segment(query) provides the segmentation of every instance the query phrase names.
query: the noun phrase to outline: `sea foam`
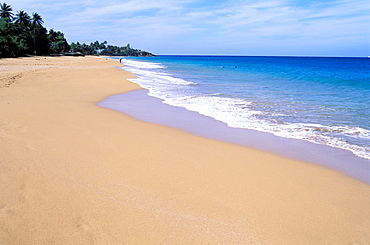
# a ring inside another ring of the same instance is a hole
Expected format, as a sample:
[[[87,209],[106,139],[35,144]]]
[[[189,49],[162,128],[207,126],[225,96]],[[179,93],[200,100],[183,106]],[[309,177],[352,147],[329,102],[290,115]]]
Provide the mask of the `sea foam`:
[[[167,66],[159,63],[125,59],[121,62],[125,64],[123,69],[135,74],[136,78],[130,80],[138,84],[142,87],[149,90],[149,95],[162,99],[164,103],[174,106],[183,107],[188,110],[197,112],[203,115],[208,116],[225,123],[230,127],[251,129],[271,133],[283,137],[309,141],[314,143],[323,144],[353,152],[357,156],[370,159],[370,130],[359,127],[346,125],[326,125],[318,123],[300,122],[293,122],[289,121],[289,117],[284,110],[280,112],[268,109],[276,105],[275,101],[263,101],[263,106],[256,104],[256,101],[252,101],[247,98],[231,96],[223,93],[215,93],[197,90],[197,83],[176,76],[176,73],[172,73],[168,71]],[[301,113],[300,110],[304,110],[303,105],[296,105],[292,103],[287,106],[292,106],[291,113]]]

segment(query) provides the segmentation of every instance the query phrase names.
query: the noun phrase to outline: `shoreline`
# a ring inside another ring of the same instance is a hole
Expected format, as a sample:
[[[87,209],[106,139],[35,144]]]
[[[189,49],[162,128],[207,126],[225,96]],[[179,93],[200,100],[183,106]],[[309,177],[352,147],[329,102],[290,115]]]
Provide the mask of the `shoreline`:
[[[370,216],[368,209],[370,202],[370,189],[368,185],[338,172],[303,162],[289,159],[265,152],[196,136],[171,127],[140,121],[128,115],[95,105],[111,95],[138,90],[139,86],[127,80],[134,75],[116,68],[120,64],[110,59],[90,57],[33,57],[0,60],[0,99],[0,156],[2,160],[0,167],[0,243],[5,244],[127,244],[342,244],[355,243],[364,244],[369,241]]]
[[[102,101],[97,103],[97,105],[124,113],[140,120],[152,123],[173,127],[192,134],[202,137],[251,148],[271,153],[280,156],[328,168],[345,174],[351,177],[362,181],[370,185],[370,160],[356,156],[350,151],[296,139],[286,138],[267,133],[254,130],[231,127],[224,123],[210,117],[202,115],[196,112],[190,111],[182,107],[178,107],[166,104],[161,99],[148,95],[149,90],[141,89],[121,94],[113,95]]]
[[[370,160],[370,146],[367,137],[370,133],[366,118],[366,105],[359,98],[366,97],[366,84],[362,82],[367,75],[359,75],[361,70],[365,69],[367,64],[362,60],[325,59],[321,61],[317,59],[301,58],[298,65],[293,59],[285,57],[275,57],[270,60],[266,57],[207,57],[161,56],[154,59],[123,59],[123,70],[135,73],[138,77],[130,80],[149,90],[149,95],[164,100],[164,103],[179,107],[183,107],[218,120],[236,128],[244,128],[271,133],[278,136],[309,141],[351,151],[357,156]],[[315,76],[312,70],[313,63],[322,70]],[[333,89],[331,93],[314,92],[323,88],[328,85],[328,90]],[[335,69],[341,66],[346,67],[346,72]],[[342,96],[348,96],[348,100],[340,102]],[[357,85],[352,87],[348,81],[354,81]],[[356,111],[361,113],[354,117]],[[309,87],[314,90],[308,93]],[[319,83],[313,82],[319,78]],[[235,64],[240,69],[235,69]],[[331,81],[328,77],[334,77]]]

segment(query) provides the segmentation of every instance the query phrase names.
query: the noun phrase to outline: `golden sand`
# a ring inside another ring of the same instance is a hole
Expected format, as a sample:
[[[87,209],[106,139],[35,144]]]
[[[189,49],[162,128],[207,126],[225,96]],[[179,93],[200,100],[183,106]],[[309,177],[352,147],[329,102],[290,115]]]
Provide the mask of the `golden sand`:
[[[291,160],[264,152],[198,137],[173,128],[143,122],[118,112],[99,107],[95,104],[110,95],[140,89],[137,85],[126,80],[131,74],[116,68],[120,63],[110,59],[90,57],[35,57],[37,58],[0,59],[0,244],[370,244],[370,189],[368,185],[337,172],[302,162]]]

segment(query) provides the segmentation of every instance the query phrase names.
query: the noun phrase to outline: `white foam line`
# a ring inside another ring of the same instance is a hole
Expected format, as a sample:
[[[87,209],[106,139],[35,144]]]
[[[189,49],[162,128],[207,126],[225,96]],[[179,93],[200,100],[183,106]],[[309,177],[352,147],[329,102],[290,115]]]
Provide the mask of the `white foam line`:
[[[370,160],[370,147],[364,147],[350,144],[343,139],[329,136],[325,134],[332,133],[341,134],[348,137],[355,137],[363,139],[370,139],[370,131],[359,127],[335,126],[327,126],[318,124],[288,123],[279,123],[255,117],[264,114],[264,112],[251,109],[251,102],[241,99],[235,99],[222,97],[218,94],[208,95],[200,95],[184,96],[185,91],[189,90],[188,85],[195,85],[183,79],[176,78],[163,70],[167,67],[157,63],[145,62],[125,59],[121,61],[126,65],[123,69],[136,74],[138,77],[130,80],[149,90],[149,95],[162,99],[168,104],[179,107],[183,107],[188,110],[197,112],[203,115],[208,116],[225,123],[231,127],[251,129],[264,132],[272,133],[278,136],[308,141],[315,143],[327,145],[338,148],[351,151],[356,155]]]

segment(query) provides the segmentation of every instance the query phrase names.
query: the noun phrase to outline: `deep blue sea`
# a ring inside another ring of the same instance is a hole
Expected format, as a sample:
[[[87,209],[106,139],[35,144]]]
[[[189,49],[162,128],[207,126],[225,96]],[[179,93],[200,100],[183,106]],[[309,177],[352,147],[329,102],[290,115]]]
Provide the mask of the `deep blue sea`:
[[[230,127],[251,129],[265,132],[269,132],[282,137],[298,139],[326,145],[347,150],[360,157],[370,159],[370,58],[326,58],[304,57],[256,57],[234,56],[159,56],[140,58],[126,58],[121,60],[125,65],[124,69],[137,75],[132,81],[149,90],[149,95],[163,99],[164,103],[185,108],[227,123]]]

